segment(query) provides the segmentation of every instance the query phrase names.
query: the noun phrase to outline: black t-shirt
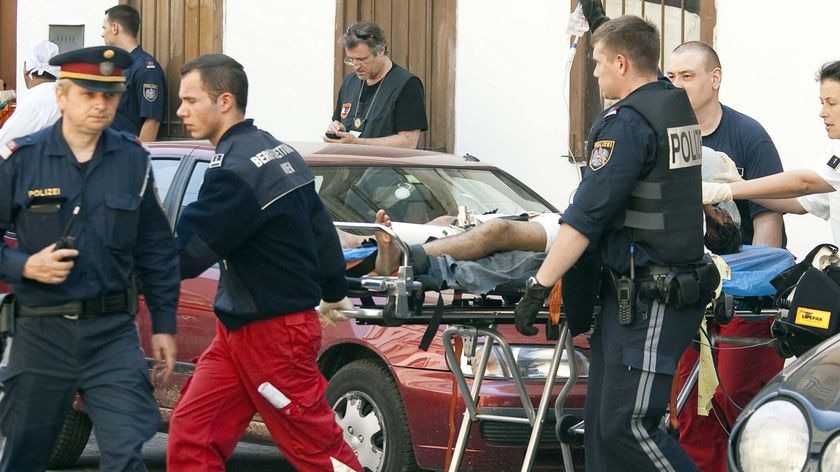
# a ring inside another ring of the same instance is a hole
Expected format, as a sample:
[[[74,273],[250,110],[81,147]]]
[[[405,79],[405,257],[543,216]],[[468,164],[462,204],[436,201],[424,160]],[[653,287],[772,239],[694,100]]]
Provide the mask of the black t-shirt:
[[[703,145],[712,149],[726,153],[735,163],[739,172],[744,179],[749,180],[775,174],[783,171],[781,160],[775,145],[766,130],[754,119],[726,106],[722,105],[723,114],[719,126],[711,133],[703,137]],[[741,218],[742,244],[751,244],[754,235],[752,220],[756,216],[770,210],[754,202],[738,199],[737,204]],[[783,233],[783,243],[787,239]]]

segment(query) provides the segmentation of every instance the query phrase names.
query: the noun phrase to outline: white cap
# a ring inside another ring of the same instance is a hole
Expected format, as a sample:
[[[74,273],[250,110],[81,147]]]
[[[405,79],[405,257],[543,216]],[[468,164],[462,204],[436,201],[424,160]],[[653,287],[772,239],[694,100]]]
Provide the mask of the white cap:
[[[48,73],[57,78],[58,78],[60,70],[60,66],[53,66],[49,64],[49,60],[58,54],[59,50],[57,45],[47,40],[41,40],[31,43],[28,50],[24,64],[24,69],[31,79],[34,74]]]

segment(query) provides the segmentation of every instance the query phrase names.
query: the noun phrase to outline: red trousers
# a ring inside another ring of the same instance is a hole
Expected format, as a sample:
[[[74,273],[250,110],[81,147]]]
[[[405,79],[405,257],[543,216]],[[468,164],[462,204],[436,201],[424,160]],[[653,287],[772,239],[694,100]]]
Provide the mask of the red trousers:
[[[334,414],[325,397],[327,382],[319,370],[316,361],[321,339],[321,327],[317,314],[312,310],[253,322],[230,332],[217,321],[217,332],[212,343],[198,361],[194,375],[185,386],[173,412],[169,433],[167,455],[167,469],[180,472],[206,471],[223,471],[238,441],[256,412],[260,413],[275,443],[285,457],[299,472],[334,471],[333,458],[356,472],[362,469],[351,447],[345,442],[341,428],[336,424]],[[281,410],[274,407],[256,390],[262,382],[269,382],[291,400],[291,405]]]
[[[773,376],[780,371],[784,364],[784,358],[778,356],[771,347],[745,347],[721,343],[713,353],[716,359],[716,368],[720,383],[714,394],[713,409],[708,416],[697,416],[697,391],[695,386],[678,417],[680,444],[703,472],[726,472],[726,457],[728,432],[743,408]],[[749,321],[735,317],[728,325],[716,325],[721,336],[736,336],[770,338],[770,325],[773,320]],[[681,357],[678,378],[680,385],[684,384],[699,355],[695,347],[689,347]],[[727,399],[724,389],[732,400]]]

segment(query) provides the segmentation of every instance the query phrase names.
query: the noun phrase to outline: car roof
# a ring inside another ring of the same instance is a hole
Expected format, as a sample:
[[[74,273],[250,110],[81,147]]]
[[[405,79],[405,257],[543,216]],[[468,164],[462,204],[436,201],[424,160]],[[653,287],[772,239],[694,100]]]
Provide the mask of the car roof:
[[[423,150],[364,145],[309,142],[289,142],[304,158],[311,165],[333,165],[341,163],[352,165],[378,165],[452,167],[484,169],[497,169],[492,165],[450,154]],[[192,153],[198,157],[210,158],[214,152],[214,147],[209,141],[189,140],[163,141],[148,143],[147,146],[157,154],[171,153],[176,154]]]

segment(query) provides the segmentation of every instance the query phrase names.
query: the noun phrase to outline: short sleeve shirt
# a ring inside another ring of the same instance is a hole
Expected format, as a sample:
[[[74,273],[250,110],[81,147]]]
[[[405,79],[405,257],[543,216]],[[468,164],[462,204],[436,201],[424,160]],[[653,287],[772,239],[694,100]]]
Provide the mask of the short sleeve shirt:
[[[131,67],[124,72],[126,79],[126,91],[122,94],[115,119],[112,125],[114,129],[138,135],[144,119],[153,119],[163,123],[166,100],[165,80],[163,71],[156,59],[139,46],[131,52],[133,60]]]
[[[764,128],[754,119],[727,106],[722,106],[723,114],[719,125],[713,132],[703,138],[703,145],[712,149],[726,153],[735,163],[741,176],[746,180],[754,179],[781,172],[783,169],[778,152],[771,138]],[[752,218],[770,210],[750,201],[737,201],[742,223],[742,243],[751,244],[753,236]]]
[[[807,212],[826,220],[830,220],[835,243],[840,243],[840,192],[840,156],[840,140],[832,140],[827,149],[815,162],[812,168],[823,179],[835,188],[835,192],[801,196],[797,200]]]

